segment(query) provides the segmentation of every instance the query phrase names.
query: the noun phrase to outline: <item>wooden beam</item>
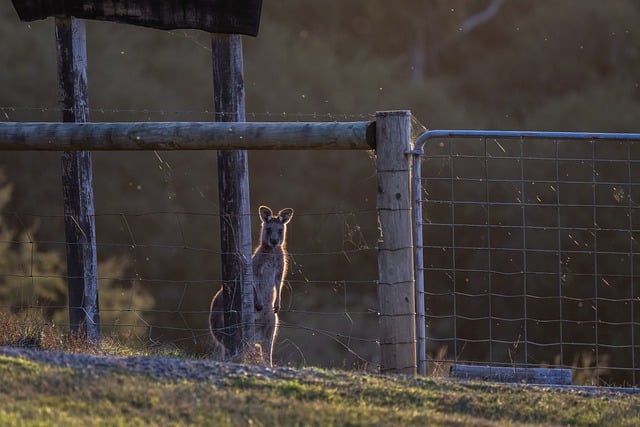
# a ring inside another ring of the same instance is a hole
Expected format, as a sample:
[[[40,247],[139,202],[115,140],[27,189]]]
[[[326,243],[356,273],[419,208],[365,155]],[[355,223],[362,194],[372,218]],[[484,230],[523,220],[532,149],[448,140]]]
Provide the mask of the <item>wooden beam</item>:
[[[414,281],[410,179],[411,161],[411,115],[409,111],[392,111],[376,113],[377,148],[376,153],[377,181],[378,188],[377,205],[380,234],[378,245],[378,293],[380,308],[380,330],[381,372],[416,374],[417,367],[416,348],[416,319]]]
[[[250,211],[248,157],[247,150],[222,150],[217,152],[217,160],[221,245],[221,272],[223,286],[224,318],[225,329],[229,332],[224,343],[227,350],[232,358],[243,354],[244,349],[253,344],[255,328],[254,323],[253,277],[252,270],[251,215]],[[245,102],[242,47],[241,35],[212,34],[212,54],[215,122],[245,122]]]
[[[62,177],[66,246],[70,330],[92,342],[97,342],[100,338],[99,300],[98,296],[97,261],[92,180],[91,153],[86,151],[67,151],[62,154]],[[65,122],[88,122],[88,98],[87,91],[85,26],[83,21],[69,17],[56,17],[55,22],[59,99]]]
[[[262,0],[99,0],[11,0],[19,16],[22,21],[32,21],[54,16],[73,16],[77,18],[117,22],[166,30],[179,29],[198,29],[213,33],[232,33],[256,36],[258,32],[262,4]]]
[[[263,150],[370,150],[375,148],[375,122],[327,122],[256,123],[167,122],[117,123],[45,123],[1,122],[0,127],[0,151],[75,151],[82,150],[101,151],[124,150],[231,150],[240,149]]]
[[[572,385],[572,374],[571,369],[544,368],[504,367],[483,366],[469,365],[453,365],[450,369],[450,377],[461,379],[480,380],[496,382],[506,382],[536,384],[563,385]]]

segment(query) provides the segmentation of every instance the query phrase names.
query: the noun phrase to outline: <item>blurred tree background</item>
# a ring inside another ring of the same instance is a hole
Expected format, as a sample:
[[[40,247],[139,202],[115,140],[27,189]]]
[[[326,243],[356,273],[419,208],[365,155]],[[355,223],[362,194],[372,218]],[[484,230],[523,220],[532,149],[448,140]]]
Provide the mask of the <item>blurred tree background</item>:
[[[277,1],[264,1],[259,37],[244,37],[245,77],[248,120],[367,120],[377,110],[410,109],[419,122],[430,128],[467,128],[601,131],[638,131],[640,109],[640,4],[632,0],[620,0],[604,5],[598,0],[545,0],[527,3],[513,0],[406,0],[395,2],[376,0]],[[372,155],[359,152],[250,152],[252,210],[265,203],[276,209],[291,207],[297,211],[290,226],[289,247],[294,259],[287,289],[277,358],[282,362],[340,366],[376,362],[377,338],[375,176]],[[150,294],[136,308],[149,326],[150,339],[171,342],[197,352],[208,352],[207,312],[210,299],[219,286],[217,195],[215,153],[95,153],[93,158],[97,235],[101,262],[114,266],[114,260],[126,260],[106,273]],[[100,22],[87,22],[89,99],[91,121],[209,121],[212,117],[211,61],[208,34],[191,31],[168,32]],[[0,61],[5,64],[0,76],[0,117],[6,121],[57,121],[55,49],[52,19],[21,24],[9,1],[0,4]],[[4,206],[4,223],[13,237],[30,230],[41,252],[59,254],[48,261],[51,275],[60,275],[64,258],[59,153],[2,152],[0,166],[14,190]]]

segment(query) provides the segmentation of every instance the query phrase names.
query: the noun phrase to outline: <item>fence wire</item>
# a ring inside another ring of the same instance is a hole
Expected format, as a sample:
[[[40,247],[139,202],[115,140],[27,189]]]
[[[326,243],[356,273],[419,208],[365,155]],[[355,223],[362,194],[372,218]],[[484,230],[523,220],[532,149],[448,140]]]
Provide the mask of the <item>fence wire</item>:
[[[210,300],[222,285],[216,265],[221,253],[217,244],[219,217],[218,213],[149,211],[139,212],[97,213],[95,217],[98,233],[97,250],[101,256],[98,267],[101,330],[104,336],[148,346],[173,346],[190,353],[217,356],[208,325]],[[289,273],[284,286],[279,332],[275,350],[276,361],[282,364],[357,367],[375,370],[379,367],[378,306],[376,295],[375,210],[315,212],[306,213],[300,208],[290,229],[289,256]],[[0,263],[0,315],[14,313],[18,323],[27,316],[28,322],[45,321],[47,327],[68,329],[67,278],[64,250],[67,244],[64,240],[40,239],[27,227],[36,221],[41,228],[62,229],[63,216],[13,212],[0,216],[0,251],[4,261]],[[319,222],[324,224],[323,233],[311,241],[301,241],[296,236]],[[7,230],[18,230],[21,224],[26,231],[20,233]],[[149,233],[149,224],[155,224],[155,232]]]
[[[433,373],[458,363],[488,364],[496,366],[539,366],[573,368],[575,384],[638,386],[640,375],[640,193],[640,134],[607,134],[520,132],[434,131],[421,135],[416,144],[416,175],[417,240],[423,255],[416,261],[418,282],[424,277],[424,291],[418,283],[418,329],[420,365]],[[420,325],[427,325],[424,340],[420,339]]]
[[[96,207],[96,222],[101,328],[103,335],[138,341],[143,345],[175,346],[200,355],[211,355],[211,339],[208,324],[210,300],[222,284],[220,278],[219,219],[214,177],[210,177],[211,159],[204,154],[154,152],[146,153],[96,153],[93,164],[95,177],[118,173],[126,188],[109,183],[101,186],[102,179],[94,179],[97,200],[110,200]],[[295,217],[289,231],[290,271],[284,286],[275,359],[280,364],[378,368],[379,363],[378,304],[376,293],[376,212],[372,202],[337,201],[338,206],[319,207],[308,202],[322,197],[322,192],[304,190],[304,201],[294,201]],[[64,330],[68,327],[64,224],[61,208],[49,200],[59,197],[59,167],[56,163],[35,178],[34,187],[47,202],[36,206],[7,204],[0,214],[0,291],[0,315],[31,313]],[[307,154],[278,152],[261,154],[260,159],[270,166],[268,172],[258,164],[251,166],[262,179],[252,182],[252,192],[266,199],[288,200],[274,182],[287,180],[308,164],[331,160],[332,152]],[[106,108],[93,108],[89,110],[93,121],[210,121],[216,113],[205,108],[195,110]],[[345,121],[374,118],[371,114],[350,114],[319,111],[261,111],[246,113],[248,121]],[[0,121],[57,121],[64,110],[56,106],[0,106]],[[331,188],[326,173],[317,168],[318,173],[305,172],[305,188]],[[4,200],[3,173],[23,173],[12,158],[3,163],[0,173],[0,205]],[[276,164],[296,165],[296,169],[281,170],[279,176],[274,172]],[[256,216],[252,220],[254,245],[259,223]],[[31,167],[31,157],[24,156],[21,164]],[[373,178],[367,173],[358,179],[373,182]],[[342,187],[359,186],[338,181]],[[371,163],[366,153],[361,161]],[[293,194],[297,186],[286,186]]]

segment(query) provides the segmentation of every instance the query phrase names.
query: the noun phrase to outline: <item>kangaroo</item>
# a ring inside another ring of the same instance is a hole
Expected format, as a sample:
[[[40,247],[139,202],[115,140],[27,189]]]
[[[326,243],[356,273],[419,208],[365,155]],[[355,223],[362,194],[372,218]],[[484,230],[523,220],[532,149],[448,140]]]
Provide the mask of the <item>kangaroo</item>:
[[[274,215],[271,209],[266,206],[260,206],[259,211],[261,222],[261,234],[260,243],[252,257],[254,302],[255,341],[261,347],[262,361],[272,367],[272,359],[273,347],[278,327],[278,315],[280,308],[282,283],[287,272],[286,231],[286,226],[292,218],[293,210],[289,208],[283,209]],[[224,327],[224,308],[222,302],[222,288],[214,296],[211,304],[210,321],[210,330],[215,340],[221,343]]]

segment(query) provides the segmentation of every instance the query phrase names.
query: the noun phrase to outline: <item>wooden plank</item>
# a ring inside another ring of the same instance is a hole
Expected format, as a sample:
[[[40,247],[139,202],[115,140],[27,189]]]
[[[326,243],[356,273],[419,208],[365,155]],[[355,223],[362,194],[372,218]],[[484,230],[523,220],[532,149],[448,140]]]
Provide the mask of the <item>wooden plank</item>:
[[[224,150],[245,149],[268,150],[368,150],[375,148],[375,122],[347,122],[237,123],[184,122],[74,123],[42,123],[4,122],[0,123],[0,151],[70,151],[83,150],[102,151],[125,150]]]
[[[450,377],[462,379],[467,379],[497,382],[506,382],[536,384],[561,385],[572,385],[572,374],[571,369],[542,368],[506,367],[481,366],[471,365],[453,365],[450,369]]]
[[[377,204],[380,232],[378,244],[378,290],[380,309],[380,329],[381,371],[387,372],[415,374],[417,369],[416,350],[416,332],[412,231],[410,177],[410,158],[411,116],[409,111],[393,111],[376,113],[376,159],[378,192]]]
[[[245,346],[254,343],[254,299],[251,257],[252,253],[249,190],[248,157],[246,150],[222,150],[217,153],[221,245],[221,257],[225,329],[231,332],[226,335],[225,347],[232,358],[243,353]],[[245,112],[242,40],[240,35],[212,34],[212,50],[215,120],[219,122],[245,122]]]
[[[95,232],[91,156],[87,151],[70,151],[62,153],[62,178],[65,226],[70,330],[91,341],[96,342],[100,339],[99,301],[98,294],[96,241]],[[59,100],[63,113],[63,120],[67,122],[88,122],[88,104],[86,66],[86,46],[84,21],[69,17],[56,17],[55,22]]]
[[[259,28],[262,0],[92,0],[12,0],[14,7],[22,21],[32,21],[54,16],[73,16],[79,18],[124,23],[166,30],[179,29],[198,29],[213,33],[232,33],[256,36]]]

